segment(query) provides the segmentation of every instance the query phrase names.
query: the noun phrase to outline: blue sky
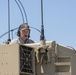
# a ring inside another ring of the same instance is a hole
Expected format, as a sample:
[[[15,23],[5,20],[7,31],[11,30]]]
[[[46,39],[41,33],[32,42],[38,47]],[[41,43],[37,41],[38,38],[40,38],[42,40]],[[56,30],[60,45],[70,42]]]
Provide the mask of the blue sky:
[[[70,46],[76,49],[76,0],[43,0],[43,19],[45,34],[46,41],[50,41],[54,40],[55,41],[59,44],[65,45],[66,46]],[[41,10],[40,6],[41,8],[40,4],[41,0],[21,0],[22,3],[25,9],[27,16],[29,26],[34,27],[40,30],[41,30]],[[15,1],[16,0],[10,0],[10,29],[12,29],[16,28],[22,23],[23,23],[22,17],[19,9]],[[8,31],[8,0],[1,0],[0,3],[0,11],[1,9],[0,14],[0,36],[6,32]],[[30,38],[38,42],[40,41],[40,33],[36,30],[31,28],[31,36]],[[8,34],[0,38],[0,44],[1,44],[8,39]],[[13,35],[14,33],[13,38],[17,38],[16,34],[17,30],[13,32]],[[25,21],[26,23],[26,18]]]

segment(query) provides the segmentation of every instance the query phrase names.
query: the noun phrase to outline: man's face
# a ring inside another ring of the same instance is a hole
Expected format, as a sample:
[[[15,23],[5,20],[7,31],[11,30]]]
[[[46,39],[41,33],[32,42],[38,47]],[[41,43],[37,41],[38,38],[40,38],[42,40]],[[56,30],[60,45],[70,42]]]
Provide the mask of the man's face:
[[[27,28],[20,30],[20,37],[23,39],[21,40],[26,40],[28,37],[30,32],[31,31]]]

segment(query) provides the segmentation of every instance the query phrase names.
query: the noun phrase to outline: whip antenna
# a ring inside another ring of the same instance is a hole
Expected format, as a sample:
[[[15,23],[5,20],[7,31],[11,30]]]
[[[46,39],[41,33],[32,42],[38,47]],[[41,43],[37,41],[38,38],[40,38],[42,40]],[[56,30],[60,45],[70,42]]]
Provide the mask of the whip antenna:
[[[41,31],[40,40],[42,45],[45,45],[45,40],[44,31],[43,18],[43,0],[41,0]]]
[[[24,12],[24,13],[26,20],[26,24],[28,24],[28,21],[26,12],[24,7],[20,0],[18,0],[21,5]]]
[[[19,8],[22,16],[23,24],[24,22],[25,24],[24,19],[23,13],[19,4],[16,0],[15,1]]]
[[[10,4],[9,0],[8,1],[8,31],[10,31]],[[10,32],[8,32],[8,43],[11,41],[10,36]]]

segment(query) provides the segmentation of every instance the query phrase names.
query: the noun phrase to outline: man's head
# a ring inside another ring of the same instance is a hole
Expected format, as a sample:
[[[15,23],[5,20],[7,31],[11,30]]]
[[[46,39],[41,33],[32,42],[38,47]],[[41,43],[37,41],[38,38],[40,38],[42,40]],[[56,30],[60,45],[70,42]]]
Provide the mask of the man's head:
[[[25,39],[30,37],[30,29],[28,24],[24,23],[25,24],[21,24],[18,29],[17,36],[24,38],[25,38]]]

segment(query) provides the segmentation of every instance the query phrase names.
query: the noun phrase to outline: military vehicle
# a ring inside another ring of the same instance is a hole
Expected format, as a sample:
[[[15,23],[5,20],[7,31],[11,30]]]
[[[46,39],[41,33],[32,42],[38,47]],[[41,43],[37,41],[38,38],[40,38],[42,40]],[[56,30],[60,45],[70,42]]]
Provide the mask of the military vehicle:
[[[26,44],[22,45],[18,44],[6,45],[0,45],[0,75],[75,75],[76,73],[76,65],[75,67],[76,62],[75,57],[76,59],[76,51],[74,49],[61,45],[57,43],[55,42],[57,41],[46,41],[46,43],[45,44],[41,44],[44,42],[41,41],[40,43]]]
[[[36,43],[28,44],[22,44],[24,45],[18,44],[8,44],[0,45],[0,75],[76,75],[76,59],[75,61],[76,55],[76,50],[70,47],[64,46],[60,44],[56,43],[56,41],[45,41],[44,36],[44,28],[42,23],[41,33],[41,37],[40,42]]]

